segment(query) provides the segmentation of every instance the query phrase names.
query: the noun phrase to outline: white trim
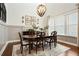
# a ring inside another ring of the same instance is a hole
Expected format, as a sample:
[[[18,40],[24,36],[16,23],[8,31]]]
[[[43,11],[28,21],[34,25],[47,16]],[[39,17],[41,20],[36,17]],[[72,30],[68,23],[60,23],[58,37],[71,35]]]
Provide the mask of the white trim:
[[[60,42],[61,42],[71,45],[78,47],[78,45],[73,43],[68,42],[61,40],[57,40]]]
[[[9,27],[25,27],[22,25],[6,25]]]
[[[62,37],[60,36],[67,37],[73,38],[77,39],[78,38],[74,36],[62,35],[56,35],[58,36]]]
[[[5,26],[6,26],[8,25],[4,22],[0,20],[0,25]]]
[[[21,40],[10,40],[12,41],[8,41],[8,43],[17,42]]]
[[[7,41],[3,47],[0,52],[0,56],[1,56],[5,49],[8,44],[8,43]]]
[[[10,40],[12,41],[7,41],[4,46],[1,50],[0,53],[0,57],[4,51],[9,43],[21,41],[19,40]]]

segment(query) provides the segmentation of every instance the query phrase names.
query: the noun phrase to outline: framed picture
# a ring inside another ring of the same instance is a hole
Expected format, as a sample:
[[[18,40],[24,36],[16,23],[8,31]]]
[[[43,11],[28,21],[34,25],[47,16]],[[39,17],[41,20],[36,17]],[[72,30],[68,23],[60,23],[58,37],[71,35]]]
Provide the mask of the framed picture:
[[[6,22],[6,11],[5,4],[4,3],[0,3],[0,20],[3,20],[1,21]]]

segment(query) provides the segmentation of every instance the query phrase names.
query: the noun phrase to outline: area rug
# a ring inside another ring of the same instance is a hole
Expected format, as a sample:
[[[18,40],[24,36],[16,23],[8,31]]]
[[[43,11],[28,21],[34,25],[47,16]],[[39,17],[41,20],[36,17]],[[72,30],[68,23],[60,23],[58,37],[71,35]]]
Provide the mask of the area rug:
[[[55,48],[53,44],[51,50],[50,49],[48,45],[46,45],[44,46],[44,50],[43,52],[42,48],[38,48],[37,55],[36,52],[35,48],[31,50],[31,54],[29,54],[29,52],[28,48],[24,47],[23,54],[21,54],[20,48],[20,44],[16,45],[13,46],[12,56],[57,56],[65,52],[71,48],[66,47],[62,45],[58,44],[57,45]]]

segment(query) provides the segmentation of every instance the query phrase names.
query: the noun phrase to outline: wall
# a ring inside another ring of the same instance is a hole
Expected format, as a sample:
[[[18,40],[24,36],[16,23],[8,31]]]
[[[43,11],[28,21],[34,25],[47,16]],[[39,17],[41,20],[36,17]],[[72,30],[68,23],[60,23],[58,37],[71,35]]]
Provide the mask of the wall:
[[[43,17],[40,17],[36,14],[36,7],[37,5],[36,4],[32,4],[32,5],[29,4],[29,5],[26,5],[26,4],[17,4],[17,3],[11,4],[11,3],[8,3],[9,4],[5,3],[6,9],[7,10],[7,22],[5,23],[2,22],[2,21],[0,21],[0,45],[2,44],[2,45],[5,44],[7,41],[16,40],[19,39],[18,32],[22,31],[22,30],[27,30],[25,29],[24,24],[22,24],[22,16],[25,16],[26,15],[34,16],[37,17],[39,19],[39,25],[40,27],[43,27],[47,25],[47,15],[46,14]],[[30,6],[31,8],[29,8]],[[28,7],[26,8],[26,7]],[[18,8],[17,8],[18,7]],[[28,10],[27,9],[28,9]],[[46,13],[47,13],[47,12]],[[29,25],[28,25],[29,26]]]
[[[66,36],[62,35],[58,35],[58,37],[57,35],[58,41],[69,44],[76,46],[78,46],[77,43],[77,38],[76,37]]]
[[[23,30],[23,26],[14,26],[8,25],[8,41],[14,40],[18,40],[19,38],[18,32],[21,32]]]
[[[3,23],[1,20],[0,23],[0,48],[1,48],[4,46],[1,47],[1,45],[3,45],[7,42],[5,41],[8,41],[8,29],[6,23]],[[0,50],[1,50],[2,49],[0,49]]]
[[[34,3],[28,3],[30,4],[26,3],[28,4],[24,3],[6,3],[7,13],[7,24],[10,25],[15,25],[22,26],[23,25],[22,22],[22,16],[27,16],[25,15],[34,16],[41,21],[39,21],[40,25],[39,23],[40,26],[45,25],[45,22],[42,21],[46,18],[47,14],[46,15],[47,11],[43,17],[39,17],[36,12],[36,8],[38,4]]]
[[[7,23],[6,21],[7,25],[8,39],[8,41],[15,40],[16,40],[20,37],[18,37],[18,32],[22,30],[26,30],[26,29],[23,23],[22,22],[22,16],[26,16],[27,15],[37,17],[35,18],[39,19],[39,26],[42,27],[46,26],[47,24],[47,14],[46,16],[47,11],[43,17],[39,17],[36,12],[36,8],[38,4],[33,3],[35,4],[31,3],[33,4],[28,3],[30,4],[26,3],[28,4],[24,3],[5,3],[6,8],[7,12]],[[29,9],[29,7],[30,7],[30,8]],[[28,26],[29,26],[29,25],[28,24]]]
[[[23,26],[17,26],[7,25],[7,24],[2,22],[1,20],[0,23],[0,56],[2,54],[5,49],[7,45],[8,40],[9,41],[12,41],[19,40],[19,37],[18,32],[22,31],[23,30]]]

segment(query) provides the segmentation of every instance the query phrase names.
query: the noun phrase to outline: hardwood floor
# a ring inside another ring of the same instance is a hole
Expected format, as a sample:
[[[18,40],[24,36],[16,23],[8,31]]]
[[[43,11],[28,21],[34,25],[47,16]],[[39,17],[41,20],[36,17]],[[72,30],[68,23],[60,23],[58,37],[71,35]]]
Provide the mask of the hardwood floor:
[[[16,43],[9,43],[3,53],[2,56],[12,56],[12,53],[13,45],[19,44],[19,42],[14,42]]]
[[[58,42],[58,43],[70,48],[72,48],[59,56],[79,56],[79,47],[74,46],[67,44],[60,42]]]
[[[74,46],[63,43],[59,42],[58,43],[70,48],[71,48],[71,49],[65,52],[58,56],[79,56],[79,48]],[[13,45],[18,44],[20,43],[18,42],[14,42],[16,43],[9,43],[3,53],[2,56],[12,56],[12,53]]]

